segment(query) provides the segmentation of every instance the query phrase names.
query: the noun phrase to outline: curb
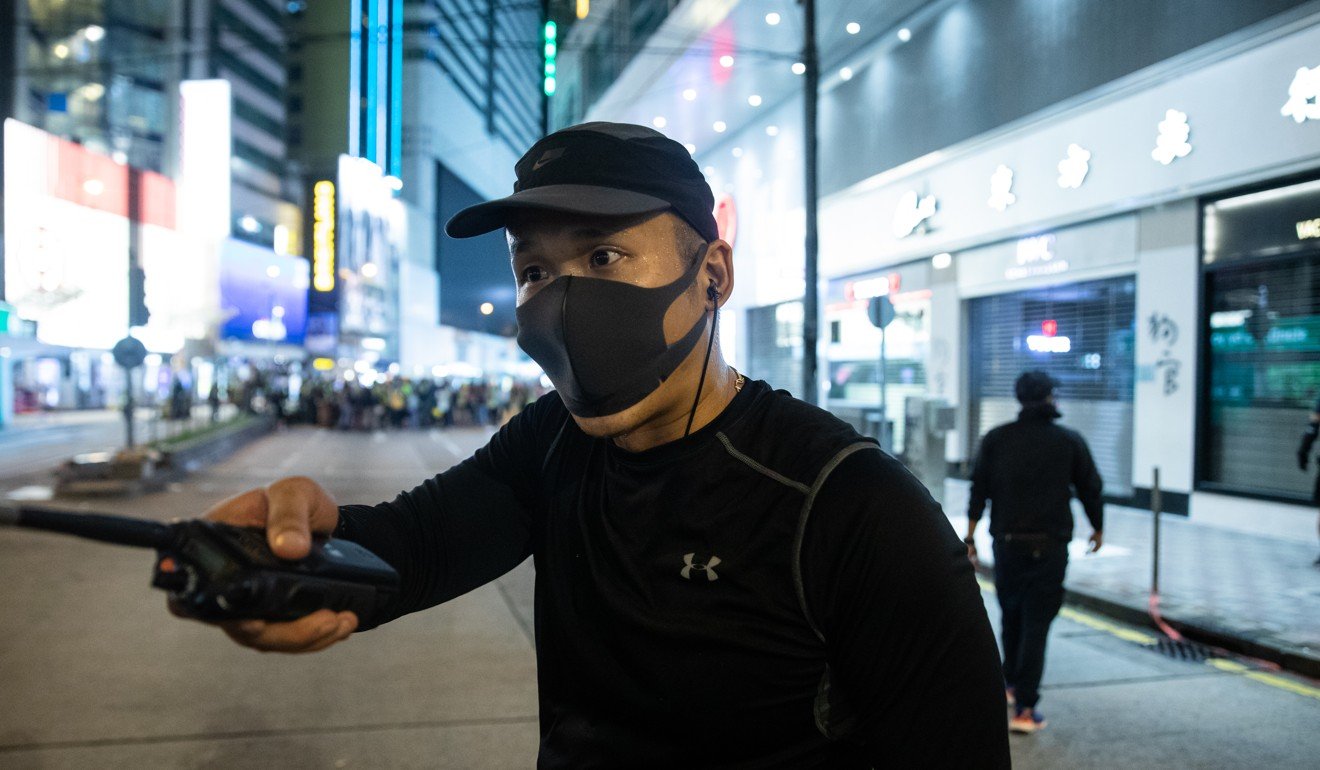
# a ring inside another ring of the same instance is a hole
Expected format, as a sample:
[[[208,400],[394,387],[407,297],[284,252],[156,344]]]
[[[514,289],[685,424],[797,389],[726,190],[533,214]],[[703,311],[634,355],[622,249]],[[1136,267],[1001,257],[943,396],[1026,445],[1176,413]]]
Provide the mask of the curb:
[[[1320,680],[1320,658],[1306,651],[1278,645],[1264,644],[1256,640],[1245,638],[1226,630],[1201,623],[1191,623],[1166,615],[1163,620],[1192,641],[1222,649],[1232,653],[1271,662],[1288,671]],[[1121,622],[1161,633],[1149,615],[1146,607],[1138,607],[1094,593],[1081,591],[1065,586],[1065,604],[1082,607]],[[993,571],[981,565],[977,573],[993,581]]]

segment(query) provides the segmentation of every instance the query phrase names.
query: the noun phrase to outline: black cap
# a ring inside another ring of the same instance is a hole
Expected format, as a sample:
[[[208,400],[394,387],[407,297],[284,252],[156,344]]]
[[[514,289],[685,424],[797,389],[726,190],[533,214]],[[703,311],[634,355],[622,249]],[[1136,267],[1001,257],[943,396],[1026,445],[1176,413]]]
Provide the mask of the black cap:
[[[1022,372],[1015,384],[1015,394],[1019,402],[1025,405],[1044,402],[1051,396],[1056,386],[1056,382],[1048,373],[1038,370]]]
[[[591,122],[559,130],[537,141],[515,166],[516,178],[513,195],[462,209],[448,221],[445,230],[452,237],[465,239],[505,227],[511,212],[530,209],[603,216],[624,216],[671,211],[689,224],[708,242],[719,238],[714,216],[714,199],[709,185],[685,146],[647,127],[629,124]]]

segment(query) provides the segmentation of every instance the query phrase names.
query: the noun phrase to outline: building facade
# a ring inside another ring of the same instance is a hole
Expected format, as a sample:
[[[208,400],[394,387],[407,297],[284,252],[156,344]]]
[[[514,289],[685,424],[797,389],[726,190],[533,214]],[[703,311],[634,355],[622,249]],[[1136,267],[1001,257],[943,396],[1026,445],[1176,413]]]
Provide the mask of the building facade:
[[[886,14],[862,18],[840,4],[822,3],[820,138],[821,386],[824,405],[890,444],[937,492],[965,473],[986,430],[1016,414],[1011,382],[1022,369],[1043,368],[1058,378],[1064,419],[1090,440],[1112,501],[1141,506],[1148,502],[1157,470],[1166,508],[1206,523],[1311,541],[1315,534],[1308,478],[1294,467],[1295,440],[1320,389],[1317,314],[1314,178],[1320,177],[1320,122],[1316,106],[1320,16],[1306,3],[1201,4],[968,1],[896,4]],[[681,56],[643,70],[645,56],[582,116],[649,122],[690,144],[716,190],[737,210],[738,328],[728,329],[737,364],[790,390],[800,389],[803,204],[801,92],[782,86],[800,71],[794,43],[778,37],[796,10],[733,2]],[[893,301],[896,319],[886,328],[885,413],[880,414],[879,333],[867,319],[867,304],[881,294]],[[689,3],[670,14],[687,18],[712,4]]]

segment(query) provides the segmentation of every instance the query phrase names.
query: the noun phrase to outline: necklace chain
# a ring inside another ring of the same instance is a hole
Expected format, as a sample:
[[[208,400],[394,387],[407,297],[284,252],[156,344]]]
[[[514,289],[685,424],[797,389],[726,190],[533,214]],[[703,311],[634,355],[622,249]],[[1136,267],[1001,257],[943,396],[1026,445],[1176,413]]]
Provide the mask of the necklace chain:
[[[743,374],[735,369],[734,372],[736,376],[735,384],[735,391],[736,393],[741,391],[745,383],[745,378]]]

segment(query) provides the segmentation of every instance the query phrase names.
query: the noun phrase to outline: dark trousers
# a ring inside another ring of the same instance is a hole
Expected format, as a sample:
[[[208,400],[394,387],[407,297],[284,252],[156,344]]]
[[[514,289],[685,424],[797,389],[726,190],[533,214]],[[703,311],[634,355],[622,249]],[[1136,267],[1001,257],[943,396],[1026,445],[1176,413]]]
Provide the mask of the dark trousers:
[[[996,539],[994,543],[994,566],[996,591],[1002,614],[1003,669],[1007,685],[1014,688],[1018,708],[1034,708],[1039,700],[1039,688],[1043,670],[1047,637],[1050,625],[1062,606],[1064,578],[1068,557],[1066,544],[1052,540],[1023,541]]]

